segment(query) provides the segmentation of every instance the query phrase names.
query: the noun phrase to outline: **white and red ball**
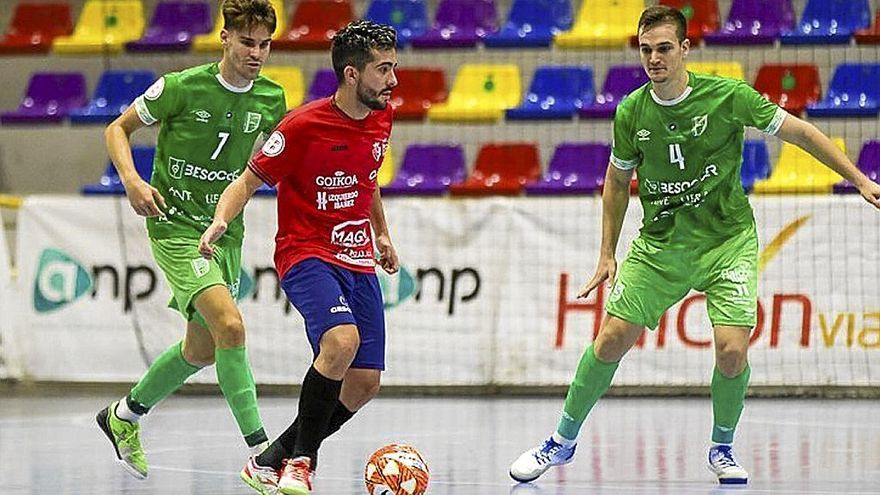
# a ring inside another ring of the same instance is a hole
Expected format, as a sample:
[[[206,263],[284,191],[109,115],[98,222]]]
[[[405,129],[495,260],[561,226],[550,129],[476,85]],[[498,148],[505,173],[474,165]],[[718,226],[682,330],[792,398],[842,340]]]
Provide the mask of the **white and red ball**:
[[[403,444],[389,444],[379,449],[370,456],[365,468],[365,482],[368,495],[423,495],[427,489],[429,478],[429,469],[421,454],[414,447]]]

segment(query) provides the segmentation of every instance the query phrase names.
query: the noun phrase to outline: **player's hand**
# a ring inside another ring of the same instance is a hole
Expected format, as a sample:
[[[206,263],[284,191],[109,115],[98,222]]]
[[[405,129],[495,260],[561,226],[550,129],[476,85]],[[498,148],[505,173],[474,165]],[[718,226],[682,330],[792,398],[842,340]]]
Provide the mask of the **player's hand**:
[[[579,299],[588,297],[590,293],[606,280],[611,281],[615,280],[617,264],[615,258],[602,256],[599,260],[596,271],[592,278],[579,290],[576,297]]]
[[[875,207],[880,209],[880,185],[875,182],[868,180],[864,186],[860,188],[860,193],[866,201],[867,201]]]
[[[376,245],[379,256],[378,263],[387,273],[392,274],[396,273],[399,269],[399,259],[395,249],[388,235],[378,235],[375,240]]]
[[[213,259],[214,249],[213,245],[226,231],[228,226],[226,222],[215,220],[206,230],[202,235],[199,242],[199,251],[202,256],[207,259]]]
[[[149,217],[159,216],[166,207],[165,200],[159,191],[139,177],[135,182],[125,186],[127,196],[130,203],[135,212],[140,216]]]

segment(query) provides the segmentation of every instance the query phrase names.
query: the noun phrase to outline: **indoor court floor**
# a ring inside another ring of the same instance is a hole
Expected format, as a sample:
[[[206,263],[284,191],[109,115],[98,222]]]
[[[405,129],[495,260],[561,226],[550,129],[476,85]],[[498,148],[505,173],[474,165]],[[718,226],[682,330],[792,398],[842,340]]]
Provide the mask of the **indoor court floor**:
[[[749,399],[736,437],[737,454],[752,478],[748,487],[720,487],[704,465],[712,414],[708,398],[655,399],[609,398],[600,402],[585,426],[574,463],[548,472],[534,484],[514,484],[507,475],[509,461],[553,431],[562,403],[562,398],[377,398],[323,445],[314,495],[365,495],[362,479],[364,462],[371,452],[388,442],[410,443],[420,450],[431,468],[430,495],[700,494],[705,495],[787,494],[880,494],[880,402],[868,400],[835,400]],[[45,398],[6,396],[0,399],[0,494],[255,494],[237,478],[247,453],[222,396],[176,396],[163,403],[145,419],[142,437],[150,464],[150,477],[142,482],[131,477],[115,463],[111,446],[95,424],[94,414],[115,396],[76,394]],[[270,436],[279,434],[292,418],[296,405],[296,398],[266,397],[261,399],[263,418]]]

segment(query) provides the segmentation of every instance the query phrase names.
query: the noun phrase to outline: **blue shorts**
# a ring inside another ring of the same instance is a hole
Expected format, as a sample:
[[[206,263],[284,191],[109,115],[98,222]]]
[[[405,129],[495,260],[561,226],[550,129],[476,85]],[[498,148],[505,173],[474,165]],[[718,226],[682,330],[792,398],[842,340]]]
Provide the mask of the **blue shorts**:
[[[320,339],[325,332],[339,325],[350,324],[357,326],[361,344],[350,367],[385,370],[385,332],[384,309],[381,289],[376,275],[356,272],[311,257],[296,264],[288,270],[281,282],[281,286],[290,301],[303,317],[309,342],[316,357],[318,355]]]

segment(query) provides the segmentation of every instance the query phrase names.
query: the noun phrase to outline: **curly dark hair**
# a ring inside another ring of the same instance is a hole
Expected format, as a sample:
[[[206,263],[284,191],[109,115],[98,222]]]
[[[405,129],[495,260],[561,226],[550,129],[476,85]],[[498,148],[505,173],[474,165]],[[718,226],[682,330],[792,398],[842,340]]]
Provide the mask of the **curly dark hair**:
[[[224,29],[228,30],[243,31],[248,31],[256,26],[262,26],[266,27],[270,35],[276,30],[276,14],[269,0],[223,0],[221,6],[224,22]]]
[[[335,34],[332,41],[331,52],[332,65],[339,82],[344,79],[344,70],[346,66],[352,66],[359,70],[363,70],[369,62],[373,60],[372,50],[386,51],[397,48],[397,35],[393,27],[387,25],[379,24],[366,20],[361,20],[350,23]]]
[[[664,5],[650,7],[643,11],[639,20],[638,27],[638,32],[646,31],[660,24],[671,24],[675,26],[676,33],[679,43],[683,42],[686,38],[687,28],[687,22],[686,18],[681,11]]]

